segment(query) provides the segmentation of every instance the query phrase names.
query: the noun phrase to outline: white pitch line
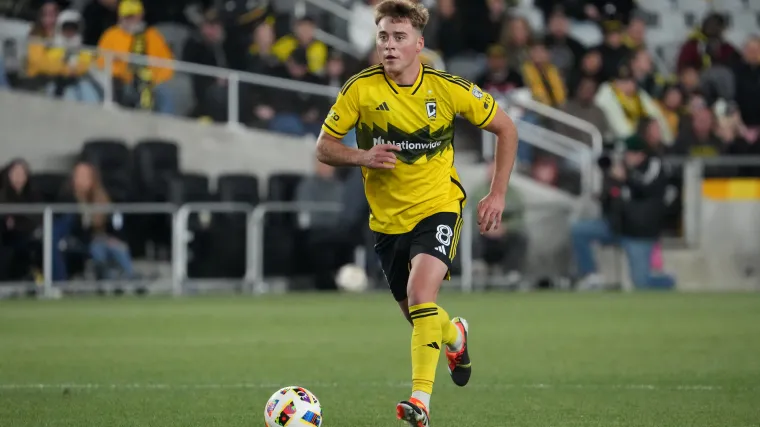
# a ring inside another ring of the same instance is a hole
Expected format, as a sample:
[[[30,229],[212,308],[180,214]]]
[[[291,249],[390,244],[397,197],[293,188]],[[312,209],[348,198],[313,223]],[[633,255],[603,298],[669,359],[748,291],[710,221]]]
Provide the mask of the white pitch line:
[[[197,390],[220,389],[279,389],[284,384],[266,383],[183,384],[149,383],[135,383],[113,384],[91,383],[50,383],[0,384],[0,390],[62,390],[66,389],[85,390]],[[532,384],[503,384],[472,384],[467,388],[488,389],[536,389],[559,390],[565,389],[592,390],[690,391],[701,391],[705,392],[729,390],[736,391],[758,391],[760,387],[729,387],[714,385],[671,385],[633,384],[547,384],[540,383]],[[357,383],[305,382],[305,386],[309,388],[334,388],[355,386],[376,388],[399,387],[409,387],[411,383],[401,382],[377,382]]]

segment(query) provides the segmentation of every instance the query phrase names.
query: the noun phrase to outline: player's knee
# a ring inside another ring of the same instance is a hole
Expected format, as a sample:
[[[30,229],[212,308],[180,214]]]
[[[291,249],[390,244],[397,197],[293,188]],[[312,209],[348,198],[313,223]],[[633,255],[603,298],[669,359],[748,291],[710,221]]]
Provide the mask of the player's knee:
[[[409,306],[413,306],[421,304],[435,302],[437,299],[437,289],[426,289],[426,287],[418,286],[414,286],[413,287],[411,283],[408,289],[408,296]]]
[[[448,270],[448,266],[442,261],[435,257],[425,254],[418,254],[412,261],[412,266],[407,287],[407,295],[410,306],[437,301],[438,292]]]

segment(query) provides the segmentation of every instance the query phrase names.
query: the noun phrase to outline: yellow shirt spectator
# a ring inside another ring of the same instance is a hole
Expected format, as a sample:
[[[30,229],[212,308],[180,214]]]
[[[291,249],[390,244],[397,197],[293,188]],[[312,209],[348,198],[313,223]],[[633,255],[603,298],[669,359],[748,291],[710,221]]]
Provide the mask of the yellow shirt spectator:
[[[27,77],[79,77],[87,73],[93,59],[92,52],[81,49],[81,40],[80,31],[81,17],[78,12],[71,10],[66,10],[58,14],[53,34],[47,37],[43,37],[43,31],[39,30],[31,32],[27,52],[27,64],[26,73]]]
[[[104,33],[99,42],[98,46],[100,49],[127,54],[132,52],[132,48],[135,36],[127,32],[117,25],[112,27]],[[146,50],[145,55],[152,57],[164,59],[174,59],[171,51],[160,32],[154,28],[150,27],[144,31]],[[114,77],[126,82],[131,82],[134,76],[132,71],[128,63],[119,59],[117,55],[112,64],[112,73]],[[170,80],[173,76],[173,71],[171,68],[152,66],[150,68],[153,83],[158,84]],[[99,67],[103,68],[105,63],[105,59],[101,57],[98,62]]]
[[[311,18],[306,17],[299,20],[295,25],[293,34],[287,35],[277,40],[272,48],[272,52],[280,61],[285,62],[298,47],[302,46],[306,49],[309,72],[319,75],[323,74],[328,57],[328,49],[326,45],[314,38],[315,24]]]
[[[522,67],[523,79],[526,85],[531,91],[533,98],[537,101],[556,108],[562,106],[566,100],[566,90],[564,82],[557,67],[551,63],[549,52],[542,43],[536,42],[530,47],[529,54],[530,60],[525,62]]]
[[[88,70],[94,57],[90,51],[80,51],[76,53],[67,52],[67,48],[51,46],[41,42],[30,42],[28,46],[27,59],[27,69],[26,73],[28,77],[56,77],[60,76],[69,77],[76,77],[84,75]]]

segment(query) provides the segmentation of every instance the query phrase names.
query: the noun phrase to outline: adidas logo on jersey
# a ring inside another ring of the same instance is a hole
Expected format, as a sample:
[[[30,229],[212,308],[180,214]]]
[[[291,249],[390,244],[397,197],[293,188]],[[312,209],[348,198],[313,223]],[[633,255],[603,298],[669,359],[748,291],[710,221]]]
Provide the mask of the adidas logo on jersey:
[[[446,248],[442,245],[435,248],[435,250],[436,250],[445,255],[446,255]]]
[[[381,103],[376,109],[378,111],[390,111],[388,106],[386,102]]]

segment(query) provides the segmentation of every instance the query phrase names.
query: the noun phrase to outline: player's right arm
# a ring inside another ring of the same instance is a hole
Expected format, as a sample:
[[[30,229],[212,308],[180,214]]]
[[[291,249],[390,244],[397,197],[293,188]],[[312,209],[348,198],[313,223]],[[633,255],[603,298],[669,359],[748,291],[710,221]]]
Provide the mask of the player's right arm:
[[[345,146],[342,142],[343,137],[353,128],[358,121],[359,117],[358,91],[355,84],[341,90],[323,125],[317,143],[317,158],[320,162],[334,166],[361,166],[378,169],[394,169],[397,157],[392,153],[401,149],[395,145],[387,144],[373,146],[370,150],[362,150]]]

